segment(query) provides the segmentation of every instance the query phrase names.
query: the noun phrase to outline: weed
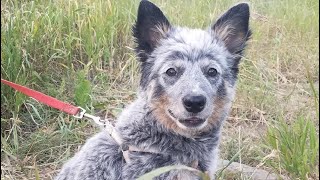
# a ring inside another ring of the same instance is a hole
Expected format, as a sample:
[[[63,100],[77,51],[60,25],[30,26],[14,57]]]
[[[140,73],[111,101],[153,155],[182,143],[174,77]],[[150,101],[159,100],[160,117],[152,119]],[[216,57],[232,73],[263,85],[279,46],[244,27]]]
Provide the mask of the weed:
[[[81,71],[78,74],[76,83],[75,92],[75,103],[80,106],[82,107],[86,107],[88,102],[89,102],[91,93],[91,86],[90,81],[87,80],[85,76],[85,72]]]
[[[315,124],[311,120],[304,117],[299,117],[292,125],[288,125],[284,120],[280,120],[280,121],[268,127],[267,134],[265,141],[267,147],[277,152],[276,158],[269,159],[268,163],[280,173],[284,170],[289,173],[292,178],[305,179],[311,178],[316,172],[316,169],[318,161],[318,157],[319,143],[317,139],[317,133],[315,129]]]

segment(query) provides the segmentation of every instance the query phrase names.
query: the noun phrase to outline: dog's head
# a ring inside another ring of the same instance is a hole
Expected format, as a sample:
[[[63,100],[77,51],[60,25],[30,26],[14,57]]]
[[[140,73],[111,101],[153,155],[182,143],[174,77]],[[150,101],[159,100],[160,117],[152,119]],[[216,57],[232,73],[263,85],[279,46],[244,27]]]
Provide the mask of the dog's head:
[[[239,4],[231,8],[225,13],[211,26],[207,30],[193,29],[172,26],[159,8],[150,2],[146,1],[141,1],[138,12],[137,21],[133,28],[133,32],[137,45],[136,50],[141,63],[141,79],[140,83],[142,94],[146,96],[148,104],[157,119],[168,128],[172,129],[179,133],[185,134],[204,131],[208,129],[224,119],[228,113],[234,94],[238,70],[238,65],[247,41],[251,34],[249,27],[249,8],[248,4],[244,3]]]

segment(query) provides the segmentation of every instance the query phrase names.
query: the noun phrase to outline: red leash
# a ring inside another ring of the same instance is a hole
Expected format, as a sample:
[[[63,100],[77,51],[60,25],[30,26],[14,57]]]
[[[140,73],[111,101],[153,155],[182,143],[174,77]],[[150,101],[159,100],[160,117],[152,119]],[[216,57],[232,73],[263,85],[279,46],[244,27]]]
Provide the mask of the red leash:
[[[117,132],[113,125],[107,120],[102,120],[100,117],[91,115],[91,114],[86,113],[86,110],[80,107],[77,107],[54,98],[37,91],[28,88],[24,86],[19,85],[9,81],[1,79],[1,82],[15,89],[20,92],[37,100],[51,107],[55,108],[72,115],[76,118],[80,118],[80,119],[84,117],[91,119],[98,125],[103,126],[115,141],[120,145],[122,144],[122,139],[121,137]]]
[[[79,113],[80,109],[80,108],[67,103],[63,102],[59,100],[49,96],[42,93],[28,88],[3,79],[1,79],[1,82],[15,89],[20,92],[37,100],[49,106],[60,110],[64,112],[75,116],[76,115]]]
[[[113,139],[118,143],[121,148],[122,153],[124,158],[127,163],[130,162],[129,156],[128,154],[130,150],[132,151],[153,152],[153,151],[142,150],[138,148],[136,148],[129,146],[127,150],[122,149],[126,146],[122,146],[122,142],[123,142],[122,138],[113,125],[107,120],[103,120],[99,117],[88,114],[83,108],[74,106],[70,104],[66,103],[54,98],[37,91],[33,90],[21,85],[16,84],[12,82],[2,79],[1,78],[1,82],[28,96],[29,96],[51,107],[55,108],[72,115],[76,118],[81,118],[85,117],[91,119],[97,124],[103,126]]]

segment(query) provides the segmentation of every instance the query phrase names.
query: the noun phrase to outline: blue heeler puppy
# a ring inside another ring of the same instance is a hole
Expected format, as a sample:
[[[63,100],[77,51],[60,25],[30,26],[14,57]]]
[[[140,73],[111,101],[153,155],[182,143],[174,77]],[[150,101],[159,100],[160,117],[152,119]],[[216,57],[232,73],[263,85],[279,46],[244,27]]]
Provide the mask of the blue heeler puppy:
[[[138,12],[137,21],[133,28],[133,35],[137,43],[136,51],[141,64],[141,79],[138,97],[130,106],[125,109],[117,121],[116,128],[122,139],[124,145],[135,147],[139,151],[129,151],[129,162],[125,161],[120,147],[108,133],[103,131],[90,138],[78,153],[64,165],[56,180],[108,179],[112,180],[135,179],[148,172],[157,168],[169,165],[183,165],[195,167],[202,171],[208,171],[213,180],[214,178],[221,127],[228,114],[232,102],[234,98],[239,62],[251,33],[249,29],[249,6],[245,3],[238,4],[227,11],[209,28],[204,30],[173,26],[169,22],[160,9],[150,2],[146,1],[141,1]],[[156,179],[199,179],[196,175],[190,172],[176,170],[161,175]]]

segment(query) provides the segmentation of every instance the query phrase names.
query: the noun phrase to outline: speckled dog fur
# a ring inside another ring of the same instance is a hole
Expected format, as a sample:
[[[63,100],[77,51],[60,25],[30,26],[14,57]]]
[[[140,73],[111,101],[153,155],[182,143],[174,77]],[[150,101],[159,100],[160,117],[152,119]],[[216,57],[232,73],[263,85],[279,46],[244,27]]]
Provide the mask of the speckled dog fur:
[[[191,166],[192,162],[198,160],[198,169],[202,171],[208,171],[212,179],[214,179],[221,127],[228,114],[235,92],[235,87],[238,71],[238,66],[247,41],[251,34],[249,27],[249,6],[245,3],[235,5],[225,13],[211,26],[206,30],[194,29],[172,26],[158,7],[147,1],[141,1],[135,26],[133,28],[133,35],[137,43],[136,51],[141,64],[141,80],[137,99],[123,111],[117,121],[116,128],[120,134],[125,145],[157,151],[157,153],[129,151],[130,163],[125,162],[119,146],[104,130],[88,140],[78,153],[64,165],[55,180],[80,180],[88,179],[99,180],[106,179],[110,180],[135,179],[154,169],[169,165],[182,165]],[[155,179],[200,179],[190,172],[176,170],[163,174]]]

